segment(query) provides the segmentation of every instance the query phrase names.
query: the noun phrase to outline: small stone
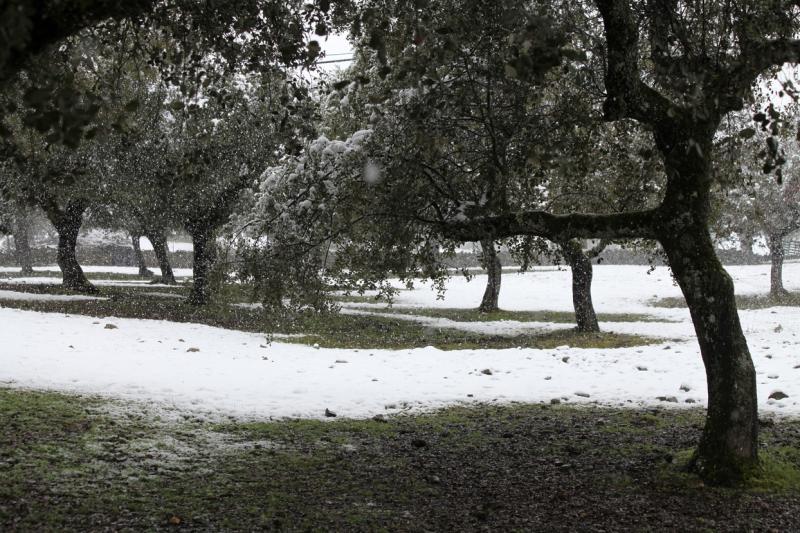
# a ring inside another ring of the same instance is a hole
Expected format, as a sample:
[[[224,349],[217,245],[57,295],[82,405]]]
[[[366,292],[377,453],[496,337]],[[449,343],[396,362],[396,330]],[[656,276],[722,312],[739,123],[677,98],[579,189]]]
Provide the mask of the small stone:
[[[337,414],[331,411],[327,408],[326,408],[324,413],[325,417],[336,417],[337,415]]]
[[[181,338],[180,339],[179,337],[178,342],[185,342],[185,340]]]
[[[384,416],[379,414],[372,417],[372,419],[373,421],[381,423],[388,423],[388,422]]]
[[[474,397],[474,394],[467,394],[467,397]]]
[[[789,397],[789,396],[781,391],[775,391],[769,395],[767,399],[781,400]]]
[[[779,376],[775,374],[771,374],[767,376],[769,380],[770,379],[777,379]]]
[[[687,398],[685,401],[685,403],[689,404],[693,404],[697,402],[695,400],[691,398]]]
[[[563,363],[568,363],[570,358],[569,356],[565,356],[561,359]]]
[[[684,392],[688,392],[692,389],[691,388],[690,386],[686,384],[682,384],[680,387],[680,390]]]
[[[372,382],[376,382],[379,380],[376,378],[372,378],[371,382],[372,380]]]
[[[168,521],[170,525],[174,525],[177,526],[181,524],[182,522],[181,518],[177,517],[179,516],[171,516]]]
[[[100,322],[98,321],[93,321],[92,324],[100,324]]]
[[[345,364],[349,362],[346,360],[335,360],[335,363],[338,364]]]
[[[118,326],[115,325],[110,323],[106,323],[108,324],[105,324],[104,329],[110,329],[108,330],[114,329],[118,329]]]
[[[552,378],[552,376],[546,376],[545,375],[544,380],[551,380]]]
[[[199,352],[200,350],[199,348],[195,347],[191,347],[187,349],[186,352]]]
[[[782,325],[779,324],[777,327],[775,327],[773,331],[776,333],[781,333],[779,332],[783,331]]]
[[[646,366],[640,366],[642,365],[636,366],[636,368],[638,371],[648,371],[648,368]]]
[[[482,370],[481,369],[481,373],[485,375],[493,375],[493,372],[491,371],[492,370],[487,368]]]
[[[663,350],[670,350],[671,348],[672,347],[668,345],[664,347]]]
[[[767,354],[765,357],[768,359],[772,359],[774,357],[770,354]]]
[[[656,398],[660,401],[672,403],[678,403],[678,399],[676,397],[672,396],[660,396]]]
[[[554,398],[550,400],[550,404],[553,405],[559,405],[561,402],[561,400],[557,398]]]
[[[577,396],[587,398],[591,397],[589,396],[591,395],[585,392],[575,392],[574,394]]]
[[[427,446],[427,442],[425,440],[416,438],[418,439],[412,439],[411,444],[413,447],[418,448],[426,447]]]

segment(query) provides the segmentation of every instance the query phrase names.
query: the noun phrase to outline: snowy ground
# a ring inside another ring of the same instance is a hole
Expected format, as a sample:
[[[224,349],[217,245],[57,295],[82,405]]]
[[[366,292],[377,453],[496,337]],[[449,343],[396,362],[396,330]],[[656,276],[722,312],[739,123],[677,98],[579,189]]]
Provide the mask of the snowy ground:
[[[603,323],[605,330],[658,336],[669,340],[653,346],[613,350],[562,348],[550,350],[521,349],[441,351],[432,347],[410,350],[335,350],[274,342],[268,346],[262,335],[225,330],[201,325],[127,319],[103,319],[0,309],[0,384],[98,394],[221,415],[262,418],[279,417],[323,418],[326,408],[348,418],[474,401],[595,402],[610,405],[660,405],[670,407],[704,404],[706,395],[704,373],[687,310],[651,308],[647,303],[655,297],[680,296],[666,269],[660,268],[648,275],[646,266],[600,266],[595,269],[594,299],[598,312],[645,313],[671,322]],[[800,416],[800,308],[779,308],[740,312],[757,370],[760,407],[765,411]],[[523,275],[506,274],[500,298],[503,309],[571,311],[569,271],[543,269]],[[397,306],[474,307],[480,299],[485,279],[479,276],[470,283],[455,277],[443,302],[427,287],[399,293]],[[738,293],[764,293],[768,285],[768,265],[730,267]],[[501,322],[462,324],[464,328],[512,333],[532,326],[555,328],[563,325]],[[786,264],[785,278],[788,289],[800,290],[800,263]],[[782,402],[767,399],[776,390],[789,395]]]

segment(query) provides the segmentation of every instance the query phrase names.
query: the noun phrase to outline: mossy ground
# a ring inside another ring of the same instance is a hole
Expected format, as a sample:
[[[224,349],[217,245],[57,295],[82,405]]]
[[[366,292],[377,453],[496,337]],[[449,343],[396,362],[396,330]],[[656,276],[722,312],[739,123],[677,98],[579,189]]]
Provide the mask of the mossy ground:
[[[140,318],[200,323],[244,331],[303,335],[286,340],[290,342],[313,344],[334,348],[374,348],[403,349],[431,346],[446,350],[455,349],[476,349],[528,347],[545,349],[565,345],[580,348],[620,348],[656,343],[662,340],[642,336],[612,333],[581,333],[571,329],[552,331],[536,331],[519,335],[484,334],[448,328],[434,327],[419,322],[380,316],[327,313],[300,313],[279,317],[271,315],[260,309],[230,305],[242,301],[251,290],[247,286],[226,285],[213,303],[206,306],[192,306],[182,299],[154,296],[149,292],[159,292],[185,296],[190,288],[181,285],[170,287],[100,287],[99,296],[109,298],[105,300],[71,301],[18,301],[0,300],[0,306],[39,311],[89,315],[95,317]],[[0,289],[50,294],[63,294],[67,292],[61,285],[0,285]]]
[[[182,529],[189,531],[317,530],[356,531],[449,531],[496,530],[585,531],[655,530],[691,531],[796,530],[800,524],[800,502],[796,474],[800,461],[800,422],[780,420],[761,429],[766,483],[738,490],[709,488],[679,469],[681,452],[697,442],[703,418],[702,411],[618,410],[583,407],[527,405],[456,407],[429,414],[366,420],[256,422],[202,421],[189,415],[164,417],[141,406],[53,393],[0,389],[0,531],[81,531]]]
[[[737,308],[741,310],[754,310],[780,306],[789,307],[800,307],[800,292],[788,292],[781,296],[773,296],[769,294],[747,295],[736,295],[736,300]],[[685,299],[681,297],[670,297],[654,300],[649,304],[655,307],[674,308],[685,308],[686,304]]]

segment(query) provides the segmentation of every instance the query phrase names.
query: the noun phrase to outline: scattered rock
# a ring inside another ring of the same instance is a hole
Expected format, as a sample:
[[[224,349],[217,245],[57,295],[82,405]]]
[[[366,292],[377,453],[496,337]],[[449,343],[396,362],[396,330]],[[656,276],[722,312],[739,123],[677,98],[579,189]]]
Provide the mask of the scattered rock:
[[[648,371],[648,367],[639,365],[635,368],[639,371]]]
[[[770,379],[777,379],[779,376],[776,374],[771,374],[767,376],[769,380]]]
[[[104,329],[110,329],[108,330],[114,329],[118,329],[118,326],[115,325],[110,323],[106,323],[108,324],[105,324]]]
[[[467,397],[474,397],[474,395],[472,394],[467,394]]]
[[[482,370],[481,369],[481,373],[487,375],[493,375],[493,372],[491,371],[492,370],[487,368]]]
[[[170,517],[168,521],[170,525],[179,526],[182,522],[182,521],[180,517],[174,515]]]
[[[376,382],[379,380],[376,378],[372,378],[371,382],[372,380],[372,382]]]
[[[181,338],[180,339],[179,337],[178,342],[185,342],[185,340]]]
[[[195,347],[191,347],[187,349],[186,352],[199,352],[200,350],[199,348]]]
[[[789,397],[789,396],[781,391],[778,390],[771,393],[768,397],[768,399],[781,400]]]
[[[546,376],[545,375],[544,380],[551,380],[552,378],[552,376]]]
[[[425,440],[416,438],[411,440],[411,445],[416,448],[422,448],[427,446],[427,442]]]
[[[656,398],[660,401],[672,403],[678,403],[678,399],[674,396],[660,396]]]
[[[693,404],[697,402],[695,400],[691,398],[687,398],[685,401],[685,403],[689,404]]]
[[[681,384],[680,389],[680,390],[684,392],[688,392],[692,389],[691,388],[689,385],[685,384]]]
[[[587,398],[591,397],[589,396],[591,395],[585,392],[575,392],[574,394],[577,396]]]
[[[92,324],[100,324],[100,322],[98,321],[93,321]]]
[[[346,360],[338,360],[338,359],[334,361],[336,362],[334,363],[339,364],[345,364],[349,362]]]
[[[664,347],[663,350],[670,350],[671,348],[672,347],[668,345]]]
[[[767,354],[765,357],[768,359],[772,359],[774,357],[770,354]]]
[[[777,327],[775,327],[773,331],[776,333],[781,333],[779,332],[783,331],[782,325],[779,324]]]
[[[372,419],[373,421],[381,423],[388,423],[388,422],[384,416],[379,414],[372,417]]]
[[[337,415],[337,414],[331,411],[327,408],[326,408],[324,413],[325,417],[336,417]]]
[[[563,363],[568,363],[570,358],[569,356],[565,356],[561,359]]]

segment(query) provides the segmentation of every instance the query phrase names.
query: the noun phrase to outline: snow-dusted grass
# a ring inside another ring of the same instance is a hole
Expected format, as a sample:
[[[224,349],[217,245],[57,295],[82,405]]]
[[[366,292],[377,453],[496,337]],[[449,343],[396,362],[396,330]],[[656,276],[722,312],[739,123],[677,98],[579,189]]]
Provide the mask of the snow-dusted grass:
[[[79,301],[102,300],[107,300],[107,298],[81,295],[51,294],[40,294],[6,290],[0,290],[0,300],[21,301]]]
[[[406,350],[329,349],[277,342],[268,345],[262,335],[191,324],[128,319],[99,319],[0,309],[0,382],[14,386],[93,393],[208,412],[256,418],[285,417],[323,418],[326,408],[346,417],[364,417],[409,409],[430,408],[464,402],[551,402],[598,402],[609,405],[635,406],[648,405],[684,406],[703,405],[706,396],[704,372],[687,310],[650,307],[651,299],[680,295],[666,269],[660,268],[648,275],[646,266],[600,266],[595,269],[594,299],[598,312],[648,314],[671,322],[603,322],[604,330],[673,339],[656,345],[617,349],[581,349],[565,346],[541,351],[529,348],[443,351],[431,347]],[[768,411],[800,415],[800,340],[800,309],[783,307],[740,313],[757,369],[760,408]],[[569,271],[548,270],[504,276],[501,305],[505,309],[570,311],[571,304]],[[451,308],[475,307],[481,296],[483,278],[478,277],[471,283],[454,277],[442,302],[427,286],[398,294],[397,305]],[[738,293],[750,294],[765,291],[769,266],[731,267]],[[508,334],[536,328],[564,328],[564,324],[503,321],[461,323],[466,330]],[[785,276],[788,289],[800,288],[800,264],[788,264]],[[789,396],[779,402],[767,398],[776,390]]]

